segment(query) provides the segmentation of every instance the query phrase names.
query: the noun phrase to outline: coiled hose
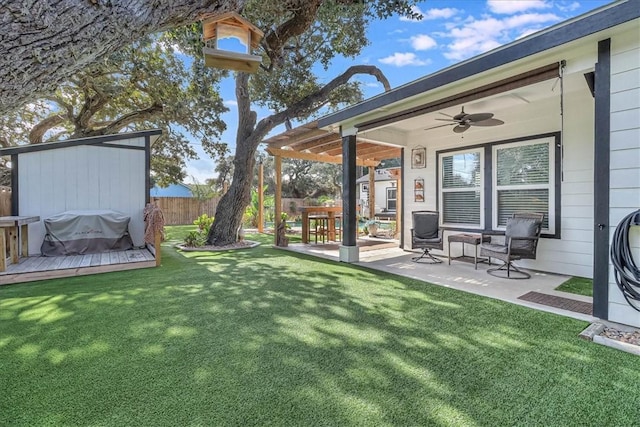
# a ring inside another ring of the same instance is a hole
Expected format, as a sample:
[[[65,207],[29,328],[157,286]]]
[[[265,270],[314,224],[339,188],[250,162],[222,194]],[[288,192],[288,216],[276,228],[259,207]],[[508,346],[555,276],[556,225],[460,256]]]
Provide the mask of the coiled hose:
[[[614,274],[616,282],[623,295],[631,307],[640,312],[640,272],[633,258],[629,243],[629,233],[632,226],[640,226],[640,209],[624,217],[616,228],[613,236],[610,255],[614,268]]]

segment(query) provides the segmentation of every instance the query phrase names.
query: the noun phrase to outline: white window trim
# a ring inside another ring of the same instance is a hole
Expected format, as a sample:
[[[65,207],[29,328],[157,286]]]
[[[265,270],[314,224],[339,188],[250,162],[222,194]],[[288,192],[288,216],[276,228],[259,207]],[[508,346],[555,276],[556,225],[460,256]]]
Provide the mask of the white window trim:
[[[507,227],[502,226],[498,226],[498,190],[520,189],[522,190],[548,188],[549,194],[549,212],[544,213],[548,216],[549,229],[542,229],[543,234],[555,234],[556,227],[555,220],[555,213],[556,209],[555,202],[556,183],[555,164],[555,137],[547,137],[521,141],[510,143],[492,145],[492,222],[494,230],[503,230]],[[541,144],[545,143],[549,144],[549,183],[544,185],[538,184],[507,186],[502,186],[498,189],[497,178],[497,150],[502,149],[520,146]]]
[[[396,210],[397,208],[397,187],[387,187],[385,188],[386,196],[386,208],[389,212],[389,201],[392,200],[396,202]],[[396,197],[394,198],[389,198],[389,191],[391,190],[395,190],[396,192]]]
[[[448,151],[445,153],[440,153],[438,157],[438,178],[439,207],[440,225],[446,227],[452,227],[474,229],[483,230],[485,222],[484,213],[485,186],[484,173],[485,168],[484,165],[485,161],[484,148],[480,147],[481,148],[463,149],[455,151]],[[480,194],[480,224],[449,223],[445,223],[443,219],[444,215],[443,211],[444,199],[443,194],[446,192],[466,192],[471,191],[471,187],[465,188],[443,189],[443,164],[442,159],[446,157],[453,156],[457,154],[462,154],[475,153],[479,153],[480,175],[480,182],[477,190]]]

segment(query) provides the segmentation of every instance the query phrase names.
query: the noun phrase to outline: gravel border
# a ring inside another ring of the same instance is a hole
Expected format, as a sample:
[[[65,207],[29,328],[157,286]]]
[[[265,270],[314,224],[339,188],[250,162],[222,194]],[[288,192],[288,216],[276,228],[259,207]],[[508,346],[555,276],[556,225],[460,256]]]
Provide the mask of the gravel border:
[[[608,326],[599,322],[595,322],[585,329],[579,336],[581,338],[614,348],[640,356],[640,330],[635,329],[623,326],[619,327]]]

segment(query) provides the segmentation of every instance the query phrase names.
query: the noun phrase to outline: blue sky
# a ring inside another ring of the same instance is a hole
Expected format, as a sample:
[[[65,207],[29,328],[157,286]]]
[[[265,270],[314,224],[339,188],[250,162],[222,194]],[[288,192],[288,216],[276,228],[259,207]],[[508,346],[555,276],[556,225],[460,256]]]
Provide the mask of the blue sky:
[[[321,79],[329,81],[351,65],[360,64],[375,65],[382,70],[394,88],[542,29],[608,4],[611,0],[453,0],[445,1],[436,0],[420,2],[415,10],[424,17],[419,22],[396,17],[371,23],[368,33],[369,44],[355,60],[336,58],[332,67],[321,75]],[[227,124],[227,129],[221,140],[227,143],[234,154],[237,119],[233,78],[223,81],[220,91],[230,111],[222,116]],[[201,160],[189,162],[187,168],[187,183],[195,178],[199,183],[214,176],[215,162],[195,144]],[[369,76],[356,76],[362,83],[366,99],[382,92],[382,86]],[[258,110],[259,119],[269,114],[267,110]],[[281,132],[283,128],[277,128],[274,134]]]

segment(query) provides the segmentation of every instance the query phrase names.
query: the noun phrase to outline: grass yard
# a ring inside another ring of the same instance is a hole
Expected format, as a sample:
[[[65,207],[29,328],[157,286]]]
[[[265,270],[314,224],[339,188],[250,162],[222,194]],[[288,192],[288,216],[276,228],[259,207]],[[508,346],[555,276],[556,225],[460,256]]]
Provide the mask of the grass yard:
[[[333,426],[436,425],[440,426],[567,425],[620,426],[638,425],[640,418],[640,359],[636,356],[576,338],[586,323],[397,276],[271,248],[272,236],[246,236],[266,243],[255,249],[230,252],[178,252],[167,244],[163,249],[163,267],[0,287],[0,425],[15,426],[63,425],[164,426],[211,425],[324,425]],[[173,228],[168,235],[174,239],[193,227]]]
[[[556,290],[576,294],[588,296],[593,297],[593,280],[588,278],[578,277],[572,277],[566,281],[556,288]]]

